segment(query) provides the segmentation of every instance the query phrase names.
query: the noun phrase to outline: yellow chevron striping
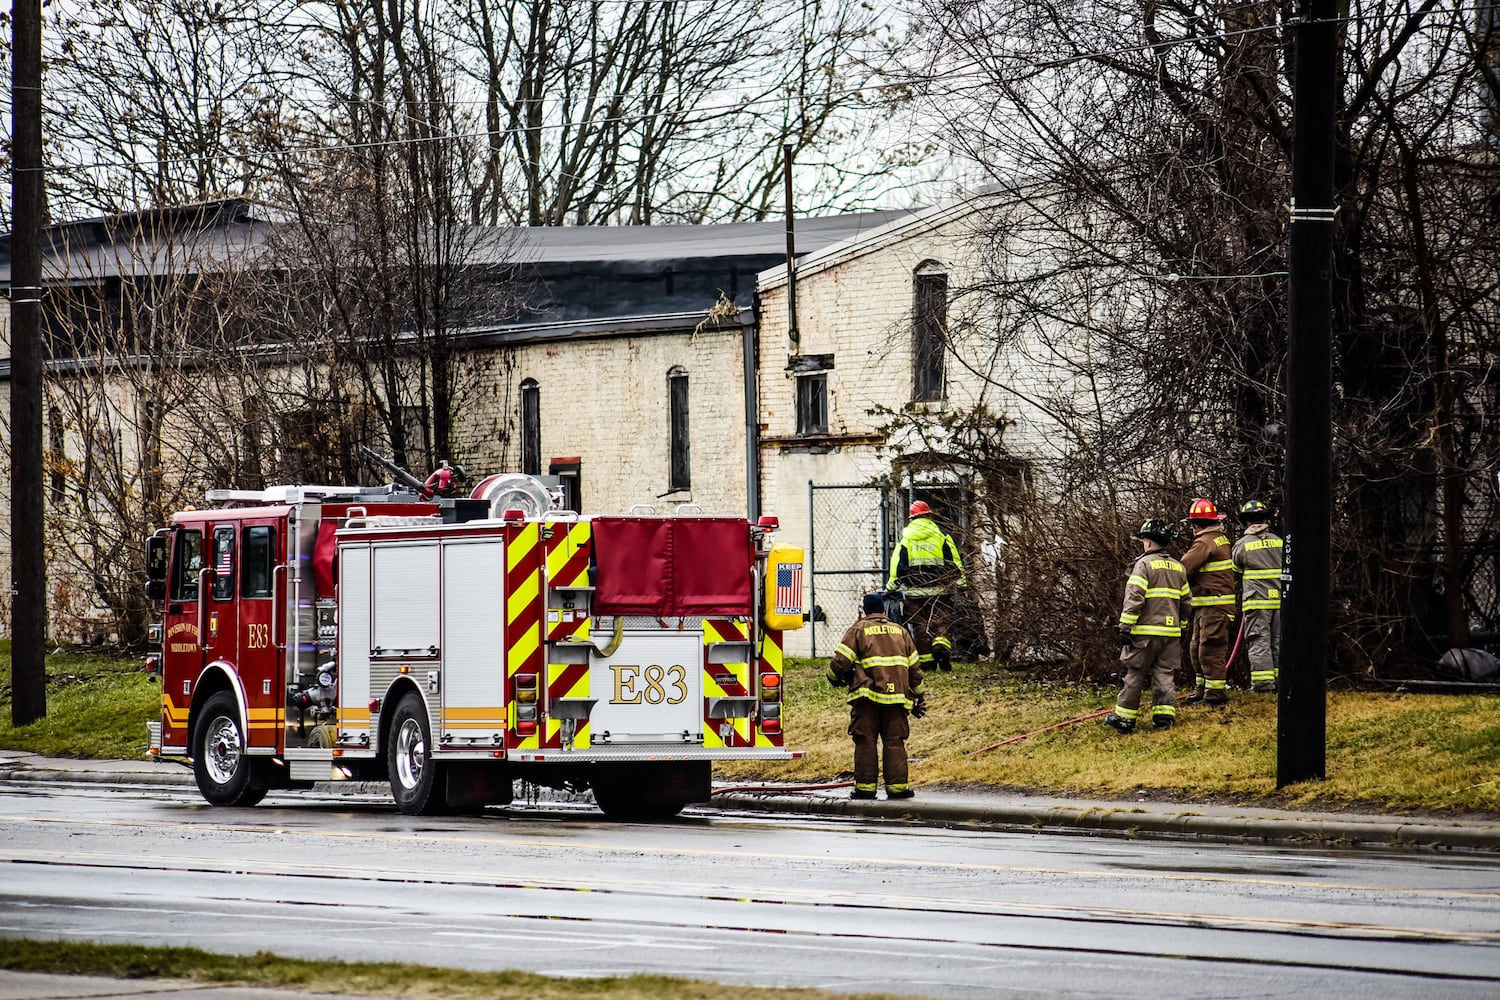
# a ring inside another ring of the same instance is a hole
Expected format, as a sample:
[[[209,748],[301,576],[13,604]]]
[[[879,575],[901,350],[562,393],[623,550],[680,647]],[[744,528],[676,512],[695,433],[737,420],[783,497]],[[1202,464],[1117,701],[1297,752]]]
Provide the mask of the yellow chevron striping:
[[[511,542],[507,549],[507,571],[512,571],[534,551],[539,539],[539,532],[537,523],[528,523],[522,527]]]
[[[537,630],[534,626],[519,634],[513,634],[511,644],[507,652],[507,676],[513,676],[523,670],[529,657],[538,648],[539,640],[537,634]]]
[[[507,596],[507,623],[514,623],[538,597],[540,590],[540,578],[538,573],[532,573],[526,576],[526,580]]]

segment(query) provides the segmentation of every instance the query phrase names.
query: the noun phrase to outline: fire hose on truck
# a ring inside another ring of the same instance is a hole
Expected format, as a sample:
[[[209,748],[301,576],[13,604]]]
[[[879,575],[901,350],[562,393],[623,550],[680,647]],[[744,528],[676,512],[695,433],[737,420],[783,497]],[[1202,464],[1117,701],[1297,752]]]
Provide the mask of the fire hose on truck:
[[[151,756],[192,766],[201,795],[213,805],[251,806],[272,789],[300,789],[322,781],[384,780],[403,813],[422,814],[511,802],[514,781],[591,793],[607,815],[630,819],[662,817],[709,798],[714,760],[791,760],[782,729],[783,633],[802,626],[802,550],[773,540],[776,519],[706,516],[696,506],[664,512],[645,504],[621,515],[586,515],[563,509],[542,481],[521,475],[486,476],[466,497],[454,496],[463,470],[445,465],[424,482],[368,451],[397,480],[386,487],[284,486],[261,491],[211,490],[204,508],[178,512],[147,540],[148,596],[161,611],[152,666],[162,681],[160,717],[148,723]]]

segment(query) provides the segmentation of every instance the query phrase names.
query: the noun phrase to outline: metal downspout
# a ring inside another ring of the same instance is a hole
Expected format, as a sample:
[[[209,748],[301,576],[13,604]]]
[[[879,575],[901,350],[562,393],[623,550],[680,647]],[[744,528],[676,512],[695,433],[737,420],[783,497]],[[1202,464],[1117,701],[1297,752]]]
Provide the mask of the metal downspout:
[[[748,322],[742,320],[742,356],[744,372],[744,390],[746,459],[747,518],[752,525],[760,518],[760,485],[758,395],[758,365],[757,361],[758,319],[758,307],[752,314]]]

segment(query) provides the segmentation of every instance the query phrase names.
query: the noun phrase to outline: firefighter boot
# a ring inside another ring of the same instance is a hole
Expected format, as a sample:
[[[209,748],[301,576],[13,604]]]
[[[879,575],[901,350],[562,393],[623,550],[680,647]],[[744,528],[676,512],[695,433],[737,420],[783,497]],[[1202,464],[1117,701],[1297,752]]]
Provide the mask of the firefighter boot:
[[[850,799],[855,800],[873,800],[877,798],[876,792],[871,790],[856,789],[850,793]]]
[[[1206,691],[1204,687],[1200,685],[1191,693],[1186,696],[1183,700],[1185,704],[1200,704],[1204,703],[1206,695]]]
[[[1122,733],[1132,733],[1135,727],[1135,721],[1112,713],[1103,718],[1104,723]]]
[[[908,787],[903,787],[896,790],[887,790],[887,799],[909,799],[914,798],[914,791]]]

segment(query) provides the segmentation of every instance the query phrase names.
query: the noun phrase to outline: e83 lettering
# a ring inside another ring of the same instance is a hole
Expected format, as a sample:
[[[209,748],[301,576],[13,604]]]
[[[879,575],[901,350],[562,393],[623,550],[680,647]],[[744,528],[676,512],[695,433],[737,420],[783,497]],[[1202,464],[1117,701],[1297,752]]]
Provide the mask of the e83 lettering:
[[[687,675],[686,668],[679,664],[664,666],[656,664],[643,665],[633,664],[611,664],[614,675],[614,691],[610,704],[625,704],[676,705],[686,700],[688,693],[686,682]]]

